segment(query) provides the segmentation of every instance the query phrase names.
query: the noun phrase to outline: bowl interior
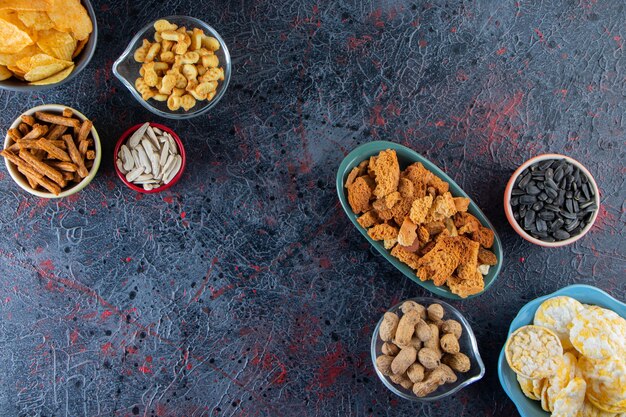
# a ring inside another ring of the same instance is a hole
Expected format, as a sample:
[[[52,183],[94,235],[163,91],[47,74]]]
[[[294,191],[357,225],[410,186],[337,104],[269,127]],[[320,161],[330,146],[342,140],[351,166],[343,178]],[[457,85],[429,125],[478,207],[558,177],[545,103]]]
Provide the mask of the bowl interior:
[[[14,164],[5,159],[5,163],[8,171],[13,180],[23,189],[31,194],[44,198],[50,198],[50,199],[67,197],[78,192],[87,186],[95,176],[99,168],[102,155],[101,143],[97,132],[94,125],[91,130],[91,134],[94,141],[94,145],[96,154],[93,165],[89,171],[89,174],[82,181],[71,188],[62,191],[59,195],[55,195],[46,191],[33,190],[24,176],[19,172]],[[20,114],[9,128],[16,128],[21,122],[21,115],[32,115],[38,111],[43,111],[60,115],[62,114],[63,109],[67,108],[71,109],[75,116],[84,121],[88,118],[77,110],[67,106],[56,104],[48,104],[34,107]],[[8,134],[5,137],[4,148],[11,146],[14,142]]]
[[[354,214],[348,202],[346,190],[344,186],[346,178],[352,169],[362,161],[387,149],[395,149],[401,169],[415,162],[421,162],[425,167],[443,180],[449,183],[451,194],[456,197],[466,197],[471,199],[468,212],[480,220],[483,226],[490,228],[494,233],[494,244],[491,249],[495,254],[498,260],[498,264],[489,268],[489,272],[484,278],[484,289],[481,293],[465,298],[467,299],[477,296],[483,293],[493,284],[501,269],[503,262],[503,249],[498,233],[481,210],[467,194],[454,181],[432,162],[416,152],[406,147],[396,143],[384,141],[374,141],[359,146],[346,156],[339,167],[336,179],[336,187],[340,202],[346,214],[353,224],[378,252],[406,276],[419,285],[439,296],[451,299],[463,299],[457,295],[452,293],[445,285],[440,287],[435,286],[432,281],[422,282],[411,268],[394,257],[384,247],[382,243],[372,240],[366,230],[357,223],[358,216]]]
[[[469,371],[465,373],[457,373],[457,382],[445,384],[441,386],[434,392],[425,397],[419,398],[413,394],[413,392],[393,383],[389,378],[381,373],[376,366],[376,358],[382,354],[382,348],[383,342],[379,337],[379,332],[382,321],[382,316],[373,333],[371,344],[371,354],[372,362],[378,376],[387,388],[397,395],[405,399],[416,401],[435,401],[456,393],[464,387],[479,380],[484,376],[485,370],[483,362],[479,352],[475,336],[469,323],[459,311],[447,303],[437,299],[425,297],[419,297],[410,299],[426,307],[433,303],[437,303],[441,304],[445,311],[444,319],[454,319],[461,323],[463,330],[459,343],[462,353],[465,353],[470,359],[471,363],[471,367]],[[403,302],[392,307],[389,311],[400,314],[399,310]]]
[[[78,56],[74,60],[75,67],[71,74],[58,83],[46,85],[30,85],[26,82],[19,80],[14,77],[8,79],[0,82],[0,89],[23,92],[42,91],[57,87],[69,82],[75,77],[87,66],[94,54],[98,36],[98,32],[96,16],[94,9],[89,0],[82,0],[82,3],[90,17],[93,25],[93,30],[85,46]]]
[[[135,191],[146,194],[152,194],[164,191],[170,188],[179,181],[182,176],[186,166],[186,153],[182,142],[177,134],[173,130],[166,126],[158,123],[150,122],[150,126],[155,127],[163,131],[168,133],[172,136],[178,147],[179,153],[182,159],[182,163],[178,172],[170,182],[152,190],[146,190],[142,187],[128,181],[123,173],[118,169],[116,162],[118,153],[120,148],[135,131],[141,127],[144,123],[137,124],[126,130],[118,140],[115,147],[113,157],[113,165],[116,172],[121,181],[130,188]]]
[[[113,71],[115,75],[125,86],[139,103],[150,111],[162,117],[176,119],[185,119],[195,117],[205,113],[215,106],[223,96],[227,89],[231,75],[231,58],[227,47],[224,41],[215,29],[198,19],[186,16],[170,16],[162,18],[179,26],[184,26],[189,29],[196,27],[204,30],[205,35],[216,37],[220,44],[220,49],[215,52],[224,70],[224,81],[218,82],[215,97],[210,101],[197,101],[195,106],[188,113],[181,109],[177,111],[168,110],[167,103],[153,100],[144,100],[134,86],[135,80],[140,76],[139,71],[142,65],[134,60],[134,53],[142,44],[143,39],[147,39],[154,43],[154,35],[155,31],[152,22],[142,28],[130,42],[123,54],[116,60],[113,66]]]
[[[605,292],[593,286],[583,285],[578,284],[565,287],[551,294],[536,299],[526,304],[519,312],[512,322],[510,326],[507,338],[516,330],[521,327],[532,323],[536,311],[543,301],[556,296],[568,296],[577,300],[582,303],[601,306],[612,310],[626,319],[626,304],[615,299]],[[501,385],[507,394],[515,404],[522,417],[548,417],[549,413],[545,412],[541,407],[540,402],[531,400],[524,395],[516,379],[516,375],[506,362],[504,346],[499,356],[498,363],[498,372]]]
[[[521,165],[512,175],[509,180],[505,189],[504,198],[504,207],[506,216],[509,223],[518,234],[524,239],[539,246],[550,247],[560,247],[571,244],[584,236],[593,226],[598,216],[600,204],[599,189],[592,174],[588,171],[586,167],[576,160],[568,156],[557,154],[544,154],[530,159]],[[550,159],[564,159],[578,168],[588,179],[588,183],[593,189],[595,202],[598,208],[594,213],[589,223],[582,229],[580,233],[565,240],[553,242],[548,242],[537,239],[527,233],[515,219],[513,216],[513,210],[510,204],[512,190],[518,178],[525,169],[535,164]]]

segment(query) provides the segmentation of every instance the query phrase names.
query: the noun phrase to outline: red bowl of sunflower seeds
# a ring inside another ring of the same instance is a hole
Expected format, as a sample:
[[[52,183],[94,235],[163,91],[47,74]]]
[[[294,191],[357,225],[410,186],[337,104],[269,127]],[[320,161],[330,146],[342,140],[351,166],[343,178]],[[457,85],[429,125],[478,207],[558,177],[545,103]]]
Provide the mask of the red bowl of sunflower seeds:
[[[169,128],[157,123],[147,122],[130,127],[119,139],[114,150],[114,164],[117,175],[129,188],[142,193],[157,193],[170,188],[180,179],[184,171],[186,163],[186,154],[182,143],[178,135]]]
[[[520,166],[511,177],[506,187],[504,197],[504,207],[507,218],[512,227],[521,237],[530,242],[545,247],[560,247],[573,243],[585,235],[592,227],[597,217],[600,205],[599,192],[597,185],[592,175],[581,163],[570,157],[558,154],[545,154],[530,159]]]

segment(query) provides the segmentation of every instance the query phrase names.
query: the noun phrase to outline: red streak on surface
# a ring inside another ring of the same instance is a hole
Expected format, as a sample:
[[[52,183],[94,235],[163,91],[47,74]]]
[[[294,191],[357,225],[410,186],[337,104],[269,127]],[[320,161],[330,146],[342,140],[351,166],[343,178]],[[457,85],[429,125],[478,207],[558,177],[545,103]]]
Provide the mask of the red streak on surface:
[[[443,127],[445,126],[445,122],[442,120],[438,120],[435,122],[435,126],[438,127]]]
[[[219,289],[214,289],[213,287],[209,287],[211,294],[211,299],[213,300],[221,296],[224,292],[233,288],[234,286],[233,284],[229,284]]]
[[[167,196],[163,198],[163,201],[169,204],[171,204],[173,201],[173,197],[171,196]]]
[[[346,368],[347,365],[344,359],[343,349],[341,343],[337,343],[333,351],[324,356],[321,360],[321,365],[317,372],[316,379],[317,382],[321,388],[328,388],[335,384],[336,381]]]
[[[418,42],[419,47],[422,48],[426,47],[428,44],[428,42],[424,39],[420,39]]]
[[[500,49],[496,51],[496,54],[500,56],[506,53],[507,49],[504,47],[500,48]]]
[[[348,49],[350,50],[354,50],[359,48],[363,46],[369,42],[373,39],[372,37],[368,35],[364,35],[364,36],[360,38],[354,37],[349,37],[348,40]]]
[[[370,124],[378,126],[385,126],[386,122],[384,118],[381,113],[382,111],[382,106],[378,105],[374,105],[372,109],[372,114],[370,117]]]
[[[100,346],[100,348],[102,353],[106,355],[107,354],[109,354],[113,347],[112,343],[111,342],[107,342]]]
[[[180,215],[181,219],[185,219],[186,217],[186,212],[184,211],[180,213]]]
[[[101,318],[104,319],[105,319],[111,316],[112,314],[113,316],[113,312],[108,310],[106,310],[101,314]]]
[[[544,42],[544,34],[537,28],[535,28],[534,31],[537,35],[539,38],[540,42]]]
[[[320,266],[325,269],[329,269],[331,266],[331,261],[326,257],[320,259]]]
[[[152,373],[152,371],[149,367],[141,365],[138,369],[141,373],[145,374]]]
[[[70,335],[70,344],[74,344],[78,341],[79,335],[78,330],[74,328]]]

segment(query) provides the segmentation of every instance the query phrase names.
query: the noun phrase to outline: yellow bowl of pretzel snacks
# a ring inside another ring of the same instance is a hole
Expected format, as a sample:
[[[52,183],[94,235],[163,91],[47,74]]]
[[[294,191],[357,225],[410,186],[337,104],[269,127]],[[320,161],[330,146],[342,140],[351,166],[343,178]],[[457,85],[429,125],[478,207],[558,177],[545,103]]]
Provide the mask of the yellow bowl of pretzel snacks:
[[[24,113],[14,121],[7,132],[3,149],[0,153],[4,158],[9,174],[21,188],[34,195],[44,198],[62,198],[77,193],[88,185],[97,173],[101,158],[101,144],[98,134],[91,121],[84,115],[76,110],[62,105],[53,104],[34,107]]]
[[[185,119],[199,116],[207,112],[216,105],[223,96],[228,86],[231,73],[231,63],[229,51],[224,41],[215,29],[198,19],[186,16],[169,16],[158,20],[146,26],[133,38],[124,52],[113,65],[113,73],[128,89],[141,105],[158,116],[175,119]]]

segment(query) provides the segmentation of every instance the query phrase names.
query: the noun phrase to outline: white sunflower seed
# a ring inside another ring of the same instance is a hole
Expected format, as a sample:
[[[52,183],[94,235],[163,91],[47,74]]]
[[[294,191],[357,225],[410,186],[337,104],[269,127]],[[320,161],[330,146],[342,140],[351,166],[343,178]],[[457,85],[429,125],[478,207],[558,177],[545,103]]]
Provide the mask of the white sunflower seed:
[[[138,153],[141,163],[140,165],[144,167],[144,172],[147,173],[151,173],[151,164],[149,159],[143,147],[141,146],[137,146],[136,150]]]
[[[149,126],[149,122],[146,122],[139,128],[135,132],[130,138],[128,141],[128,145],[131,149],[132,148],[136,147],[137,145],[143,137],[146,131]]]
[[[139,166],[132,171],[126,174],[126,180],[129,182],[133,182],[138,176],[142,174],[143,170],[143,167]]]

